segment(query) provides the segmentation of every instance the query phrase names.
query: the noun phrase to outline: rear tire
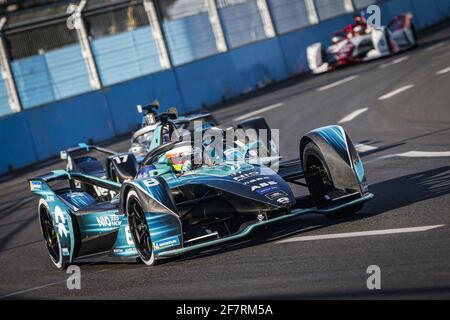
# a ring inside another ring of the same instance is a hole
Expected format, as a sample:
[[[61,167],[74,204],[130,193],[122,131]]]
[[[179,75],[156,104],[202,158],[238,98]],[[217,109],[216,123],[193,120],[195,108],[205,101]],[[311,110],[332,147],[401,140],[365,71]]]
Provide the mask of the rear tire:
[[[385,38],[386,44],[388,48],[389,52],[389,55],[392,55],[393,53],[393,49],[392,45],[391,38],[388,28],[385,28],[384,30],[385,34]]]
[[[413,23],[412,22],[410,27],[413,38],[413,42],[411,43],[411,47],[414,48],[418,46],[418,38],[416,29]]]
[[[318,208],[329,206],[332,202],[326,198],[326,195],[331,191],[335,190],[334,185],[325,160],[319,147],[313,142],[308,142],[303,150],[302,159],[303,167],[305,171],[305,179],[310,193],[316,203]],[[362,208],[363,204],[357,204],[352,206],[351,206],[326,214],[326,216],[333,219],[346,217],[357,212]]]
[[[153,250],[152,243],[148,226],[145,216],[145,214],[143,210],[137,193],[133,189],[127,194],[126,211],[127,215],[131,234],[137,251],[141,259],[146,265],[151,266],[156,264],[156,258]]]

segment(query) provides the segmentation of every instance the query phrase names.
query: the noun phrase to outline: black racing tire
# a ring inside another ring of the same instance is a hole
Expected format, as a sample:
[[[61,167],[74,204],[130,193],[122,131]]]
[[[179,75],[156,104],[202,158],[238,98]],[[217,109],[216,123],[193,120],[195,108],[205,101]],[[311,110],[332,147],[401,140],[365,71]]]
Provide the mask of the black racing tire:
[[[302,162],[305,173],[305,178],[309,192],[318,206],[326,206],[328,202],[325,198],[325,195],[333,190],[332,179],[321,151],[317,145],[313,142],[309,142],[304,146],[302,157]],[[315,172],[319,174],[312,174]]]
[[[329,64],[330,64],[330,60],[327,53],[327,49],[325,45],[323,43],[321,46],[321,56],[322,64],[328,63]]]
[[[393,54],[393,50],[391,41],[391,37],[389,31],[389,29],[387,28],[384,29],[385,35],[386,44],[387,46],[389,51],[389,55],[392,55]]]
[[[60,270],[64,270],[67,266],[64,260],[62,250],[61,243],[60,243],[55,224],[51,215],[48,205],[45,200],[41,199],[38,206],[38,212],[39,222],[42,234],[45,242],[46,248],[48,252],[53,266]]]
[[[156,264],[157,262],[153,248],[150,233],[143,209],[138,195],[135,190],[130,190],[127,196],[126,209],[130,230],[136,249],[141,259],[146,265],[151,266]]]
[[[325,207],[330,205],[330,201],[324,196],[335,189],[331,175],[323,155],[319,147],[312,141],[305,145],[302,156],[302,162],[305,173],[305,179],[310,193],[318,208]],[[341,218],[351,215],[357,212],[362,208],[362,204],[358,204],[351,206],[326,214],[326,216],[332,219]],[[314,172],[317,174],[312,174]]]
[[[411,47],[414,48],[418,46],[418,37],[416,28],[414,24],[412,23],[411,22],[411,26],[410,26],[413,37],[413,41],[415,42],[411,43]]]

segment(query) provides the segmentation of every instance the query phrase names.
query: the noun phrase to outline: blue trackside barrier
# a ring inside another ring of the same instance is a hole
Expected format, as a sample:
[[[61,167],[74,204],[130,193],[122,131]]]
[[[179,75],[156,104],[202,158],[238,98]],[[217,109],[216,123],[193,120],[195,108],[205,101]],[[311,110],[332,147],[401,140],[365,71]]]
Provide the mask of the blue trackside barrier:
[[[234,68],[230,68],[232,65],[231,56],[225,53],[213,56],[191,63],[180,66],[175,69],[180,90],[185,106],[185,112],[193,112],[199,109],[204,104],[212,104],[221,100],[223,95],[224,99],[238,95],[241,91],[240,79],[236,76]]]
[[[146,103],[158,99],[163,109],[173,106],[177,106],[181,114],[185,112],[173,70],[168,70],[149,75],[130,81],[112,86],[102,90],[107,102],[108,107],[111,114],[115,135],[120,135],[134,130],[141,121],[143,117],[136,111],[136,105]]]
[[[100,141],[108,139],[115,135],[114,127],[107,102],[102,92],[91,92],[91,93],[47,105],[43,107],[30,109],[25,112],[27,122],[34,141],[37,158],[40,160],[48,158],[58,154],[61,149],[69,147],[80,141],[87,141],[92,138],[95,141]]]
[[[241,85],[242,85],[241,92],[246,92],[257,88],[271,82],[276,82],[287,78],[288,75],[282,52],[277,38],[273,38],[265,41],[258,42],[250,46],[244,46],[228,52],[232,58],[233,65],[235,69],[235,74],[239,77]]]
[[[8,172],[9,168],[19,168],[58,155],[60,150],[74,145],[81,141],[92,140],[96,142],[107,140],[135,129],[142,119],[134,106],[145,101],[151,101],[158,98],[163,109],[170,106],[183,106],[173,71],[169,70],[147,76],[100,90],[35,108],[27,109],[20,113],[9,115],[0,119],[0,143],[2,150],[0,161],[0,173]],[[179,111],[184,112],[182,107]]]
[[[16,168],[24,167],[40,160],[36,153],[35,142],[28,124],[26,111],[20,113],[12,114],[1,118],[0,125],[0,144],[1,148],[0,167],[0,173],[8,172],[9,166],[13,166]]]
[[[149,27],[140,27],[133,31],[116,34],[91,40],[93,53],[96,57],[96,63],[102,83],[107,86],[159,71],[162,69],[158,59],[156,47],[153,38],[151,28]],[[114,52],[110,48],[115,48]],[[121,60],[121,64],[116,62]]]
[[[342,29],[343,26],[352,23],[353,20],[352,15],[346,15],[328,20],[324,23],[318,24],[313,26],[288,33],[279,36],[279,41],[289,76],[292,76],[307,71],[306,52],[307,46],[315,42],[321,42],[327,45],[331,42],[330,38],[332,33],[337,30]]]
[[[346,14],[323,21],[318,24],[279,34],[275,37],[232,48],[234,44],[246,41],[231,37],[231,30],[225,28],[225,35],[231,47],[228,52],[217,54],[214,48],[207,48],[209,56],[203,57],[197,52],[191,52],[192,57],[174,49],[181,43],[169,43],[175,65],[172,69],[159,71],[159,65],[136,61],[144,58],[155,49],[149,42],[134,46],[133,52],[119,52],[121,57],[135,57],[130,61],[121,61],[111,69],[116,57],[105,55],[98,62],[101,79],[107,87],[94,92],[82,93],[89,90],[86,71],[81,63],[78,48],[71,47],[20,60],[12,64],[18,90],[25,108],[23,112],[0,117],[0,175],[12,168],[17,169],[57,155],[61,149],[92,139],[96,143],[134,130],[142,119],[135,109],[135,105],[158,99],[163,108],[177,106],[181,114],[193,112],[266,85],[307,71],[305,47],[314,42],[330,43],[330,35],[335,31],[352,22],[352,14]],[[395,15],[406,12],[413,12],[416,28],[423,29],[450,17],[450,0],[388,0],[380,2],[383,24],[389,22]],[[94,40],[93,50],[98,53],[111,44],[127,41],[131,43],[151,35],[149,28],[142,28],[128,34],[114,36],[109,39]],[[64,82],[65,74],[60,67],[62,57],[74,62],[69,65],[83,84]],[[168,29],[180,29],[179,23],[197,28],[205,20],[201,17],[192,21],[181,21],[163,26]],[[8,97],[3,82],[0,85],[0,116],[7,112]],[[24,94],[26,87],[36,87],[35,97]],[[80,95],[53,102],[49,101],[63,98],[71,93]],[[33,108],[37,99],[45,104]],[[139,78],[122,81],[133,76],[134,72]],[[276,26],[284,29],[290,26],[278,25],[275,21]],[[197,41],[185,35],[186,41]],[[39,77],[32,76],[33,70]],[[199,45],[198,50],[206,49]],[[228,14],[221,11],[222,16]],[[287,14],[276,11],[280,15]],[[149,72],[157,73],[142,75]]]
[[[73,44],[57,49],[51,50],[42,54],[19,59],[12,61],[11,67],[14,74],[18,92],[24,109],[32,108],[38,105],[46,104],[72,96],[88,92],[91,90],[86,66],[83,60],[79,44]]]
[[[201,106],[209,106],[217,103],[221,101],[255,89],[263,85],[285,79],[288,77],[281,50],[278,43],[278,39],[274,38],[252,44],[252,45],[240,47],[222,54],[216,55],[187,64],[177,67],[175,70],[181,94],[182,94],[186,112],[193,112],[198,111]]]

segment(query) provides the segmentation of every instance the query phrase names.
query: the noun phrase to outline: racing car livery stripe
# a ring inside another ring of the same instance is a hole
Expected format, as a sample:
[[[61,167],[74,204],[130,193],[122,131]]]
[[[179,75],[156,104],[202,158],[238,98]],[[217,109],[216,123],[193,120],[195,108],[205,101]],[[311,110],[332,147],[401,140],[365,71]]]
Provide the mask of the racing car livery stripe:
[[[341,157],[345,161],[352,167],[352,163],[350,155],[348,149],[345,132],[342,127],[338,126],[329,126],[321,128],[311,131],[321,136],[326,142],[335,147],[336,150]]]

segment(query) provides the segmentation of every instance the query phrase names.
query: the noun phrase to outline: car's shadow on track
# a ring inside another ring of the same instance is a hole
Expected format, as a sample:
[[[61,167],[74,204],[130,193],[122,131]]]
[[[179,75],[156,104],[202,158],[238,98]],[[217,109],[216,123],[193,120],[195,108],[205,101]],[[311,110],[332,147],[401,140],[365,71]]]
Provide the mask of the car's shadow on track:
[[[436,168],[384,181],[370,186],[370,190],[375,194],[375,199],[366,207],[364,216],[372,216],[409,205],[445,195],[450,193],[450,166],[443,166],[445,167]]]
[[[440,43],[450,41],[450,36],[437,36],[439,37],[434,37],[431,39],[425,39],[427,40],[421,39],[419,36],[419,46],[425,49],[431,47]]]
[[[416,203],[445,195],[450,193],[450,166],[445,166],[395,178],[371,185],[369,190],[375,194],[375,198],[367,204],[358,214],[341,219],[330,219],[322,215],[314,214],[308,216],[300,217],[296,219],[273,225],[266,229],[260,229],[242,241],[233,242],[200,252],[192,253],[176,260],[190,260],[253,246],[280,240],[314,230],[321,229],[345,222],[365,219]],[[172,261],[172,259],[166,261]]]
[[[423,138],[443,133],[450,130],[450,127],[441,129],[417,135],[404,139],[391,143],[383,145],[383,140],[368,140],[358,141],[359,144],[367,144],[371,146],[376,146],[377,148],[372,150],[363,152],[358,152],[363,159],[368,156],[398,147],[406,144],[409,142]]]

